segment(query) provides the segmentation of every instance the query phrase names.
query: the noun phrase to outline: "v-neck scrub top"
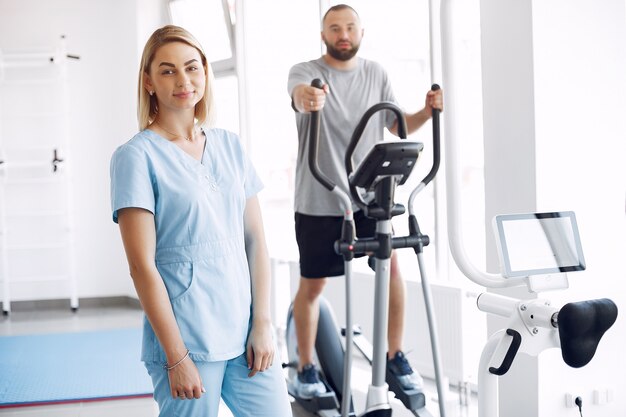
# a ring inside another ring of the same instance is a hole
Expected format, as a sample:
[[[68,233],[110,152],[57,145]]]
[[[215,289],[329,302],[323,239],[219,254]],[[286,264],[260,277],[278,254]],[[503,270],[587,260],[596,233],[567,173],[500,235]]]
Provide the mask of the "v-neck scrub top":
[[[244,241],[244,212],[247,199],[257,193],[263,186],[250,161],[245,154],[237,135],[221,129],[203,129],[206,140],[201,162],[195,159],[173,143],[147,129],[140,132],[114,152],[110,165],[113,221],[117,222],[118,210],[129,207],[143,208],[153,213],[156,227],[156,266],[165,284],[181,335],[194,361],[219,361],[231,359],[243,353],[249,328],[251,309],[251,285]],[[166,356],[148,320],[144,318],[143,342],[141,360],[147,363],[166,363]]]

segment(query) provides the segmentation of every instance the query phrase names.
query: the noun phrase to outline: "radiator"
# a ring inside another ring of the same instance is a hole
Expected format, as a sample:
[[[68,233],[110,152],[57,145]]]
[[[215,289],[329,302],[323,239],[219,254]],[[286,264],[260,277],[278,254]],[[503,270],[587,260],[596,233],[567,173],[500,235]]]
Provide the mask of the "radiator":
[[[449,379],[450,384],[460,386],[467,382],[473,385],[477,384],[477,374],[479,358],[486,338],[486,322],[483,314],[476,307],[476,296],[459,287],[439,284],[431,284],[431,290],[438,330],[440,355],[445,376]],[[409,281],[407,285],[407,306],[405,322],[405,348],[411,363],[423,376],[434,378],[434,369],[421,282]]]

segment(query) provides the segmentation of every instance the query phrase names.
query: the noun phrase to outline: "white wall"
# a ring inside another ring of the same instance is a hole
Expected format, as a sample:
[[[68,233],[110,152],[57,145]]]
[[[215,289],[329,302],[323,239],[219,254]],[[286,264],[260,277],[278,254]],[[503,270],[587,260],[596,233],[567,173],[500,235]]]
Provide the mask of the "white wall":
[[[612,298],[621,309],[626,305],[626,274],[622,265],[626,244],[626,215],[625,211],[626,167],[623,157],[626,152],[626,26],[623,0],[608,0],[601,3],[584,0],[533,2],[537,151],[537,196],[539,208],[575,209],[588,268],[585,272],[570,275],[571,289],[556,300],[564,302],[607,297]],[[626,383],[622,377],[626,369],[623,348],[626,337],[626,321],[622,315],[601,342],[595,357],[589,365],[579,370],[569,368],[560,361],[557,352],[550,352],[539,359],[541,417],[570,415],[560,408],[564,391],[582,395],[584,402],[583,415],[602,417],[626,415],[626,406],[619,395],[626,391]],[[592,404],[593,389],[611,389],[615,397],[612,403],[602,406]]]
[[[625,212],[626,166],[623,162],[626,102],[626,59],[625,55],[626,25],[623,0],[596,2],[588,0],[532,2],[482,0],[483,36],[488,29],[490,34],[483,43],[486,198],[486,224],[496,212],[547,211],[572,210],[576,212],[587,263],[586,272],[570,273],[570,290],[540,295],[558,305],[571,301],[609,297],[621,308],[624,304],[625,275],[621,259],[626,248],[626,217]],[[564,364],[557,349],[543,353],[538,359],[521,358],[501,381],[501,415],[534,415],[540,417],[574,416],[578,410],[565,409],[565,392],[584,397],[583,415],[612,417],[626,414],[626,408],[619,396],[626,388],[622,375],[626,370],[622,352],[626,333],[626,323],[619,316],[617,323],[604,337],[593,360],[583,369],[573,369]],[[610,389],[616,398],[608,405],[594,405],[592,392],[596,389]],[[488,265],[494,270],[496,262],[492,238],[488,250]]]
[[[66,34],[68,53],[80,55],[81,60],[69,62],[72,166],[75,205],[76,253],[79,297],[98,297],[134,294],[117,226],[111,220],[109,193],[109,162],[113,149],[127,140],[136,132],[136,88],[140,48],[148,37],[138,39],[138,32],[152,31],[155,25],[150,23],[158,14],[161,0],[122,0],[92,1],[70,0],[39,1],[34,0],[0,0],[0,49],[12,49],[53,47],[60,34]],[[37,288],[33,288],[33,298],[46,298],[46,293],[39,293]]]
[[[532,40],[532,3],[527,1],[517,1],[481,0],[481,43],[482,63],[485,191],[486,265],[489,272],[499,272],[490,220],[497,214],[535,211],[536,204],[535,187],[535,161],[533,45]],[[537,359],[518,354],[514,365],[506,375],[500,378],[501,416],[512,415],[518,410],[524,410],[527,415],[537,415],[538,394],[536,387],[538,382]],[[503,327],[507,321],[499,317],[487,316],[489,334]],[[513,297],[532,298],[525,289],[509,289],[494,291]]]

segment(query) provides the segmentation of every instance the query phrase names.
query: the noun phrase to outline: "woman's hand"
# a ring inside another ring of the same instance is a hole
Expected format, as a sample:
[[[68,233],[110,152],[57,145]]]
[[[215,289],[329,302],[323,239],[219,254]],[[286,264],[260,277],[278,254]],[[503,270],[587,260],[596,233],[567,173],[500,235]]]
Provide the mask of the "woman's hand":
[[[172,397],[180,399],[197,399],[201,397],[202,393],[206,392],[203,386],[201,378],[195,363],[187,356],[179,365],[168,371],[169,380]]]
[[[254,321],[248,339],[246,350],[247,365],[250,370],[248,377],[254,376],[258,372],[263,372],[272,365],[274,357],[274,345],[272,335],[272,328],[270,320],[264,321]]]

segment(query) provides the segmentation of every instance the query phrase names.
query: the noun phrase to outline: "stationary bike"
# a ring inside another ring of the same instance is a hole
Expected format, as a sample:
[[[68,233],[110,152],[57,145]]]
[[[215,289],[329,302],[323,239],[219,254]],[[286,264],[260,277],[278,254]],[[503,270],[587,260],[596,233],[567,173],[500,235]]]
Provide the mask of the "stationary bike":
[[[404,390],[394,375],[386,370],[389,270],[392,249],[413,247],[418,255],[421,270],[421,251],[429,242],[428,236],[421,234],[414,215],[410,216],[410,236],[393,237],[391,222],[392,217],[403,214],[406,209],[393,201],[396,187],[405,183],[412,171],[423,148],[422,143],[403,141],[377,143],[370,151],[357,169],[353,171],[352,156],[369,119],[378,111],[389,110],[395,114],[398,126],[398,136],[405,140],[407,130],[403,113],[394,103],[384,102],[375,105],[366,112],[355,129],[345,155],[345,166],[349,181],[351,197],[335,186],[319,169],[317,162],[318,148],[319,112],[311,112],[309,147],[309,167],[315,178],[327,189],[339,198],[344,209],[344,219],[340,238],[335,244],[335,251],[344,257],[346,296],[346,328],[353,331],[345,331],[345,353],[342,345],[340,333],[330,305],[321,297],[319,320],[315,348],[317,362],[321,369],[321,379],[327,389],[326,393],[311,399],[300,398],[288,381],[288,388],[290,393],[303,408],[313,413],[336,416],[338,408],[343,416],[355,415],[350,392],[350,381],[353,339],[362,337],[354,332],[351,307],[351,261],[355,255],[373,253],[375,260],[374,342],[371,356],[366,354],[366,359],[372,364],[372,380],[368,390],[364,416],[391,416],[391,409],[388,398],[388,386],[405,405],[418,417],[431,417],[430,413],[426,410],[424,393],[418,390]],[[352,208],[352,201],[370,218],[376,219],[376,237],[367,239],[356,239]],[[291,307],[288,315],[286,339],[289,359],[289,381],[297,377],[298,352]],[[433,113],[433,123],[436,133],[435,144],[436,152],[431,171],[414,192],[411,199],[434,177],[439,165],[439,151],[438,112]],[[441,368],[438,358],[434,318],[428,295],[425,302],[432,312],[428,316],[438,382],[442,379],[439,373]],[[373,201],[365,202],[356,187],[373,192]],[[442,398],[444,394],[440,389],[441,417],[445,416]],[[312,86],[322,88],[321,80],[314,80]]]
[[[451,254],[462,273],[476,284],[488,288],[526,287],[531,294],[568,288],[567,272],[583,271],[586,267],[574,212],[562,212],[503,214],[493,218],[500,259],[501,274],[488,273],[475,267],[466,254],[463,244],[461,193],[461,141],[456,132],[455,108],[456,80],[453,69],[463,67],[456,61],[454,29],[458,26],[454,20],[455,0],[441,0],[441,18],[443,66],[443,79],[447,87],[446,148],[446,163],[448,231]],[[489,292],[479,294],[477,305],[481,311],[507,318],[506,326],[489,337],[480,358],[478,374],[478,417],[499,417],[499,378],[508,373],[520,353],[535,357],[549,348],[560,348],[563,360],[570,367],[579,368],[588,364],[594,356],[601,338],[616,320],[619,310],[612,300],[605,298],[567,303],[558,309],[545,299],[521,300]]]

